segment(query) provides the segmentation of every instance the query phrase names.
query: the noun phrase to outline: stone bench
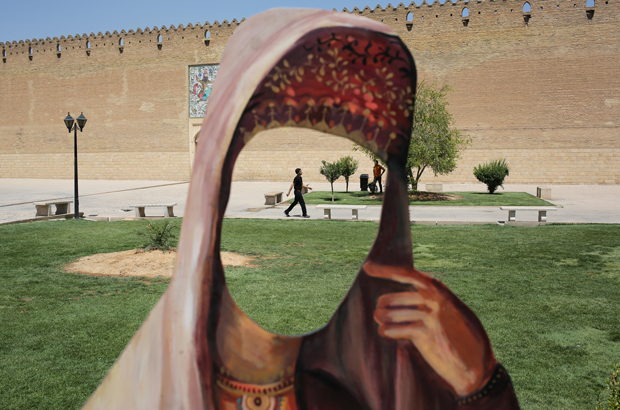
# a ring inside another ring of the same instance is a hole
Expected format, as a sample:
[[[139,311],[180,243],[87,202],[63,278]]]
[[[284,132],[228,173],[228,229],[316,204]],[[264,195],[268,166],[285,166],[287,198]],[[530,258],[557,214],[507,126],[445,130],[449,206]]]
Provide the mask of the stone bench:
[[[145,208],[152,208],[156,207],[158,208],[165,207],[164,213],[164,217],[174,217],[173,208],[178,203],[173,203],[169,204],[150,204],[130,205],[130,208],[135,208],[135,217],[146,217],[145,212]]]
[[[324,210],[324,219],[331,219],[331,209],[352,209],[352,220],[358,220],[358,211],[362,209],[366,209],[368,206],[350,205],[317,205],[315,208]]]
[[[273,191],[264,194],[265,198],[265,205],[275,205],[281,202],[282,202],[282,198],[283,192]]]
[[[439,183],[428,183],[425,188],[427,192],[442,192],[443,190],[443,184]]]
[[[51,216],[51,205],[54,205],[56,207],[56,211],[54,215],[68,214],[70,210],[70,205],[74,201],[47,201],[43,202],[34,202],[36,209],[36,216]]]
[[[556,211],[557,209],[556,207],[542,206],[539,207],[535,206],[500,206],[501,210],[508,210],[508,222],[516,222],[516,211],[538,211],[538,222],[547,222],[547,217],[546,213],[549,211]]]
[[[543,199],[551,200],[551,188],[545,187],[537,187],[537,197]]]

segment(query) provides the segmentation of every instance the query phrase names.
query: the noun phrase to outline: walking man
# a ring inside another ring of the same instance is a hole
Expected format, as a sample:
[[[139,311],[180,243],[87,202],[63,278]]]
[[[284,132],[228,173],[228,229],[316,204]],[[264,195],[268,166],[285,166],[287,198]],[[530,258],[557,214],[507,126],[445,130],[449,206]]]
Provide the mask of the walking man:
[[[306,208],[304,200],[302,194],[302,186],[312,191],[312,188],[303,184],[302,176],[303,172],[300,168],[295,169],[296,176],[287,193],[287,197],[290,195],[291,189],[294,189],[294,202],[290,205],[288,209],[283,212],[288,218],[291,210],[299,203],[302,209],[302,217],[309,218]]]
[[[380,165],[379,164],[377,160],[375,160],[375,164],[373,168],[373,172],[374,178],[373,183],[375,184],[375,188],[377,183],[379,184],[380,192],[381,195],[382,193],[382,176],[385,171],[385,168]]]

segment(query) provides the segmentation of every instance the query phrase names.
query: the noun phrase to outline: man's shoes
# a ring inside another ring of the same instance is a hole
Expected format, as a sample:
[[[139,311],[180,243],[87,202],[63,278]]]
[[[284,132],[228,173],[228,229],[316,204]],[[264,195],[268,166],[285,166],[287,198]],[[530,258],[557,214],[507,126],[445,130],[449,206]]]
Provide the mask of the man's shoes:
[[[306,218],[310,218],[310,216],[308,215],[304,215],[301,217]]]
[[[285,217],[290,217],[289,213],[286,211],[284,211],[284,214],[287,216]]]

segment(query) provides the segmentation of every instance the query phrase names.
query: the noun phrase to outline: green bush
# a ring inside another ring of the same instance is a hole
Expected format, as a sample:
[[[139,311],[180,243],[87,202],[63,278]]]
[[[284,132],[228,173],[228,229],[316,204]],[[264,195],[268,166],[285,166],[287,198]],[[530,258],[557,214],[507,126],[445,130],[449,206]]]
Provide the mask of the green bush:
[[[509,175],[509,168],[504,158],[500,160],[495,160],[475,167],[473,172],[475,177],[481,182],[487,185],[487,188],[490,194],[493,194],[500,185],[503,189],[503,179]]]
[[[607,382],[608,386],[600,391],[599,390],[596,410],[620,410],[620,363],[617,363],[610,371],[608,377]],[[607,396],[606,405],[601,397],[601,393],[605,392],[605,396]]]
[[[159,250],[166,251],[172,248],[171,240],[177,237],[176,236],[173,231],[177,227],[169,221],[165,221],[161,223],[152,223],[149,221],[146,226],[146,230],[138,234],[147,237],[147,241],[142,248],[146,250]]]

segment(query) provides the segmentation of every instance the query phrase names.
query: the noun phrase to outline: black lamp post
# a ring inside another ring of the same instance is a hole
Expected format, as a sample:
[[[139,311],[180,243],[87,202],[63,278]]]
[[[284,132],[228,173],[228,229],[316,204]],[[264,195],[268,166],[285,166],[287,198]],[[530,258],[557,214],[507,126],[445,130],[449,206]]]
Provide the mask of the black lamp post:
[[[78,189],[78,171],[77,148],[77,129],[79,128],[80,132],[82,132],[87,120],[83,115],[83,112],[77,119],[77,124],[74,124],[75,120],[68,114],[64,121],[69,133],[73,130],[74,132],[74,218],[79,220],[79,212]]]

